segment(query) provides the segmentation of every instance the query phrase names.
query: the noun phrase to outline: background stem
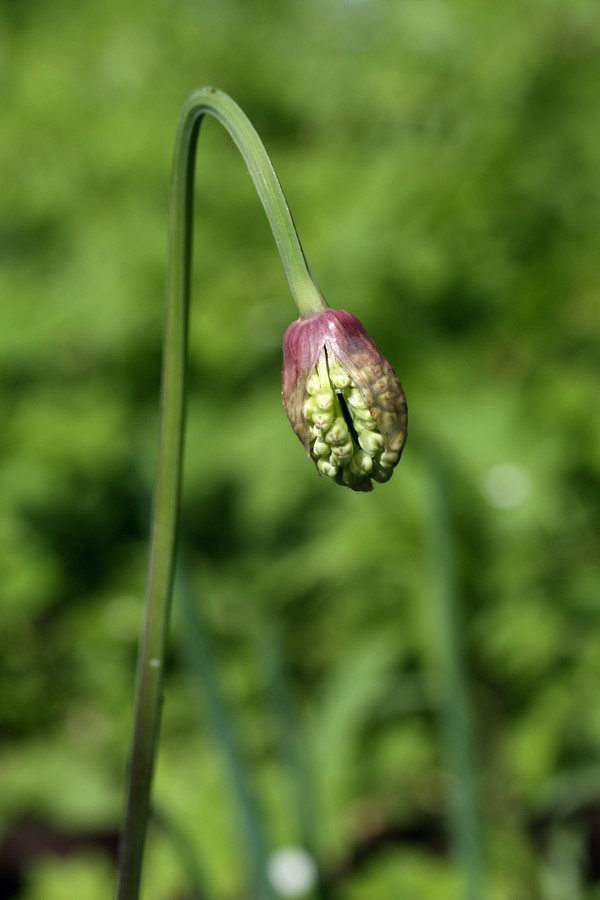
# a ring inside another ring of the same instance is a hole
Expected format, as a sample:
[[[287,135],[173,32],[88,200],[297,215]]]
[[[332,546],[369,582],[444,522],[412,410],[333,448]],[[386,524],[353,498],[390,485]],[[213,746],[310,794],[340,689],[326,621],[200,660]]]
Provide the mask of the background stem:
[[[166,317],[164,343],[158,467],[152,518],[150,554],[146,585],[145,608],[138,660],[133,734],[116,898],[120,900],[136,900],[139,894],[141,871],[159,726],[164,662],[172,591],[180,498],[185,414],[185,385],[193,229],[193,195],[196,148],[200,124],[205,114],[211,114],[224,125],[242,154],[267,214],[300,315],[307,317],[324,308],[326,304],[308,268],[299,239],[279,182],[260,138],[243,112],[226,94],[208,86],[195,91],[184,104],[176,139],[171,183]]]
[[[219,750],[220,761],[227,776],[240,835],[240,857],[246,861],[249,894],[255,900],[276,900],[276,895],[267,875],[268,846],[263,827],[260,810],[250,784],[241,744],[235,729],[233,719],[219,685],[216,666],[212,654],[209,638],[204,626],[185,566],[181,562],[180,556],[177,579],[177,590],[182,627],[178,630],[182,655],[195,683],[201,687],[207,716]]]
[[[442,743],[448,780],[449,824],[462,882],[463,900],[480,900],[484,897],[478,781],[468,690],[460,597],[455,560],[455,538],[445,465],[432,448],[428,453],[427,475],[430,486],[429,517],[427,531],[430,569],[432,578],[431,605],[432,643],[436,656],[437,693],[438,697]]]

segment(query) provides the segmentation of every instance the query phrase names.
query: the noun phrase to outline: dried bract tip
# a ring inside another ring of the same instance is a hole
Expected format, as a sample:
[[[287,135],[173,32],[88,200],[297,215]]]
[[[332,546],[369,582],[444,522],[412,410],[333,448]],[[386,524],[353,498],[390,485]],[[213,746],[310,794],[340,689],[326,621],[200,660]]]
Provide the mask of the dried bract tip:
[[[286,331],[283,344],[283,403],[293,428],[320,472],[355,491],[372,491],[373,481],[387,482],[400,458],[407,434],[407,409],[405,396],[395,372],[357,319],[345,311],[326,309],[309,318],[296,320]]]

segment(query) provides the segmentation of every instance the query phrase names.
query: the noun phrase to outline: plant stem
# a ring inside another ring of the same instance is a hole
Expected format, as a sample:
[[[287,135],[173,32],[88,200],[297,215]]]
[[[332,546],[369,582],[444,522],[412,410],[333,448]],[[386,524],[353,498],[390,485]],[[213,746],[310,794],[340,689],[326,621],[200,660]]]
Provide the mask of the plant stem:
[[[291,292],[301,317],[308,317],[328,306],[311,273],[288,206],[277,176],[260,137],[240,107],[226,94],[212,87],[203,87],[192,93],[184,105],[176,145],[180,149],[178,162],[176,154],[172,202],[178,206],[181,200],[175,196],[183,190],[187,199],[191,199],[191,184],[187,184],[188,172],[184,159],[188,159],[193,167],[194,148],[201,119],[206,113],[214,116],[225,127],[242,155],[262,203],[278,247]],[[191,227],[187,231],[191,234]]]
[[[176,592],[178,596],[181,621],[178,633],[183,657],[197,684],[201,687],[207,716],[214,733],[221,763],[228,778],[233,804],[237,817],[242,845],[240,855],[246,858],[248,865],[249,894],[255,900],[276,900],[276,894],[269,881],[267,872],[268,850],[259,807],[252,791],[241,746],[234,725],[233,719],[219,685],[209,637],[204,626],[185,566],[180,557],[177,570]]]
[[[446,472],[443,463],[434,450],[430,450],[428,471],[431,487],[428,538],[432,585],[431,619],[434,624],[434,647],[436,652],[441,732],[449,778],[450,822],[451,832],[461,872],[464,900],[480,900],[484,896],[483,883],[481,835],[478,789],[473,730],[470,713],[464,650],[462,638],[462,622],[454,546],[454,532]]]
[[[163,673],[172,592],[180,499],[185,416],[185,391],[193,226],[193,196],[196,148],[200,124],[206,113],[216,117],[229,133],[243,156],[270,222],[296,305],[301,316],[308,317],[325,308],[326,304],[309,270],[289,209],[268,155],[254,128],[239,107],[226,94],[207,86],[194,92],[184,104],[175,143],[170,200],[169,243],[158,465],[152,517],[149,560],[145,596],[145,607],[138,660],[133,735],[129,767],[126,805],[122,834],[116,900],[138,900],[143,855],[150,800],[150,793],[159,728]]]

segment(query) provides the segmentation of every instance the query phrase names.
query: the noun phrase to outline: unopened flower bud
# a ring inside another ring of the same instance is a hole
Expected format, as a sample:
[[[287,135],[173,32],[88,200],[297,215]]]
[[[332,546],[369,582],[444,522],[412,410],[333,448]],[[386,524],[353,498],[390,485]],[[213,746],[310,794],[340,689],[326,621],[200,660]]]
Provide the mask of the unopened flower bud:
[[[346,398],[346,403],[356,408],[365,409],[365,403],[359,391],[355,388],[351,388],[347,393]]]
[[[338,473],[338,467],[332,462],[328,460],[322,458],[317,461],[318,469],[324,474],[334,478]]]
[[[333,413],[329,410],[317,410],[312,416],[312,420],[317,428],[323,431],[329,428],[333,420]]]
[[[350,437],[344,444],[334,446],[332,449],[330,446],[331,454],[331,459],[337,463],[335,464],[341,464],[349,462],[355,450],[355,445]]]
[[[334,420],[332,426],[326,435],[326,441],[330,444],[339,444],[346,441],[348,434],[348,428],[342,416],[340,416]]]
[[[357,450],[352,457],[349,464],[350,469],[352,473],[358,476],[367,475],[371,472],[373,465],[373,459],[363,450]]]
[[[372,491],[372,480],[387,482],[400,458],[406,438],[407,414],[405,397],[396,374],[358,320],[349,313],[327,308],[306,319],[299,319],[289,327],[284,337],[283,392],[284,407],[294,430],[321,472],[356,491]]]
[[[309,378],[307,382],[307,393],[314,395],[318,393],[321,389],[321,385],[320,380],[318,373],[314,372]]]
[[[322,391],[315,395],[315,399],[317,407],[322,410],[327,410],[332,408],[334,404],[334,396],[333,391],[329,390],[330,391]]]
[[[314,442],[312,450],[315,457],[329,456],[331,449],[330,445],[319,437],[317,437]]]
[[[358,437],[358,442],[363,450],[373,456],[383,448],[383,437],[378,431],[371,431],[367,429],[363,429]]]

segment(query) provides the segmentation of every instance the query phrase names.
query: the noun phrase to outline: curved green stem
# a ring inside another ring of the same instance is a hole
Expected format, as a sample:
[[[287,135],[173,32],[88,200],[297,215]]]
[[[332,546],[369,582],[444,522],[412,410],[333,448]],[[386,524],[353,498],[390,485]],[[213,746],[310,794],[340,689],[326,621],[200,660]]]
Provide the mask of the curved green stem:
[[[231,98],[214,88],[206,87],[195,91],[184,104],[176,140],[171,183],[166,321],[165,326],[158,467],[152,518],[150,554],[146,584],[145,609],[138,661],[134,721],[125,812],[121,843],[117,900],[134,900],[138,897],[153,770],[158,736],[164,663],[173,580],[181,483],[185,411],[185,384],[193,224],[193,195],[196,148],[200,124],[205,114],[211,114],[224,125],[242,154],[267,214],[283,263],[294,300],[302,317],[310,317],[327,305],[311,275],[282,190],[262,142],[250,122]]]
[[[172,223],[176,233],[171,235],[171,247],[176,253],[176,247],[185,248],[185,238],[191,238],[191,223],[193,191],[193,170],[198,129],[204,114],[216,117],[229,133],[242,155],[263,205],[279,250],[292,295],[301,316],[307,317],[328,306],[325,301],[310,271],[288,206],[279,181],[260,137],[240,107],[226,94],[212,87],[203,87],[191,94],[183,107],[176,145],[171,201],[174,212]]]

